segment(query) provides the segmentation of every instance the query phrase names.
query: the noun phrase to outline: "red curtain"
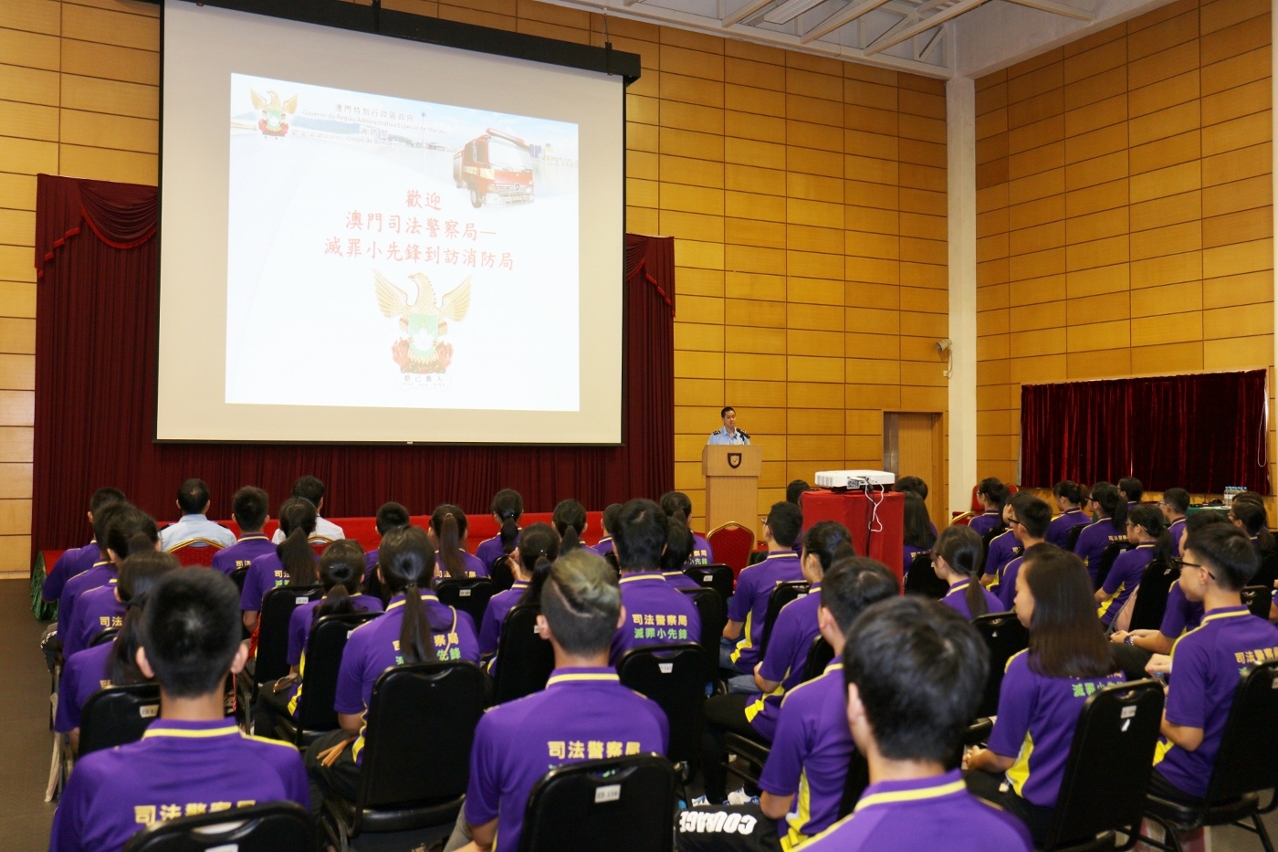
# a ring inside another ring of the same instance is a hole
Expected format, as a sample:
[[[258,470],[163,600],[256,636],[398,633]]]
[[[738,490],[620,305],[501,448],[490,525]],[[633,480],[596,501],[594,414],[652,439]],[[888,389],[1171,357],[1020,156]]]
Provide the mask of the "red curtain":
[[[1049,487],[1066,478],[1086,484],[1134,476],[1152,491],[1181,487],[1193,493],[1221,493],[1226,486],[1242,486],[1264,494],[1270,493],[1267,452],[1268,430],[1268,396],[1265,369],[1245,372],[1202,374],[1023,386],[1021,406],[1021,482],[1032,487]]]
[[[623,447],[589,447],[224,444],[158,444],[153,442],[158,315],[157,256],[158,193],[157,188],[39,175],[35,256],[38,273],[32,551],[82,545],[88,535],[84,514],[91,491],[106,484],[122,488],[133,501],[162,520],[173,517],[176,488],[187,476],[206,479],[214,495],[213,517],[228,519],[231,493],[243,484],[261,485],[277,507],[298,475],[315,474],[327,483],[326,516],[371,516],[386,499],[402,501],[415,513],[427,512],[440,502],[455,502],[470,513],[487,512],[492,493],[505,486],[521,491],[528,511],[550,511],[558,500],[573,496],[592,510],[636,496],[656,496],[673,487],[673,239],[629,235],[626,239],[625,325],[623,347]]]

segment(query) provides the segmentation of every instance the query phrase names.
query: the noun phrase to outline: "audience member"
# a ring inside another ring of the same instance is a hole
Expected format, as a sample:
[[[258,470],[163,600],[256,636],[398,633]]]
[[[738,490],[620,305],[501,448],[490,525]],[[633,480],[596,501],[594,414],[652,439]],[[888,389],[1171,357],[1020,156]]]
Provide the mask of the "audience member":
[[[661,556],[660,567],[667,582],[676,588],[683,589],[701,589],[700,584],[685,574],[684,570],[689,564],[695,545],[693,534],[687,525],[682,510],[677,510],[668,520],[666,547]]]
[[[380,506],[375,517],[375,528],[380,538],[393,529],[402,529],[408,527],[411,523],[411,517],[407,508],[398,502],[391,501],[385,503]],[[374,548],[365,553],[366,570],[364,580],[369,580],[377,563],[378,549]]]
[[[309,535],[329,541],[339,540],[346,537],[342,528],[320,516],[324,506],[326,490],[323,482],[316,477],[307,475],[299,478],[293,485],[291,497],[305,499],[312,503],[316,513],[316,527]],[[279,528],[272,538],[272,543],[279,544],[288,533]]]
[[[927,506],[923,499],[913,492],[906,492],[904,496],[903,524],[904,530],[903,567],[902,576],[907,576],[914,559],[919,553],[929,553],[936,540],[937,535],[929,516]]]
[[[529,526],[519,535],[519,544],[511,554],[510,565],[515,579],[512,587],[493,596],[490,600],[482,621],[479,636],[479,645],[482,658],[493,658],[499,647],[501,634],[507,614],[516,604],[537,601],[540,587],[530,592],[530,585],[533,581],[536,567],[544,560],[547,567],[558,558],[560,540],[555,530],[547,524],[538,523]],[[495,673],[495,663],[490,666],[490,673]]]
[[[952,525],[941,533],[932,551],[933,569],[936,575],[948,584],[949,590],[940,602],[969,620],[988,613],[1002,611],[1000,599],[981,584],[983,547],[980,537],[967,526]]]
[[[184,480],[177,493],[176,503],[182,514],[178,521],[165,527],[159,534],[163,549],[171,550],[180,544],[195,539],[202,539],[214,542],[224,548],[236,544],[236,537],[228,528],[208,519],[207,513],[211,505],[210,495],[206,482],[197,478]]]
[[[1101,482],[1093,485],[1090,492],[1088,505],[1098,519],[1085,527],[1080,534],[1073,551],[1082,559],[1095,586],[1103,553],[1110,543],[1127,540],[1126,526],[1127,504],[1119,490],[1111,483]]]
[[[1241,501],[1235,500],[1230,507],[1228,515],[1231,522],[1246,533],[1253,546],[1261,557],[1274,549],[1274,539],[1267,526],[1267,513],[1263,504],[1255,501]]]
[[[247,658],[247,648],[240,643],[241,630],[234,584],[220,572],[191,568],[169,572],[153,587],[143,613],[142,644],[135,657],[141,675],[159,681],[161,694],[160,716],[138,742],[85,755],[75,766],[55,814],[50,845],[52,852],[117,852],[138,831],[161,820],[282,800],[308,805],[305,771],[294,746],[245,736],[225,715],[224,686],[228,675],[240,672]]]
[[[262,530],[269,517],[269,498],[265,491],[256,487],[246,486],[241,488],[234,494],[232,504],[232,518],[240,528],[240,536],[236,543],[214,554],[212,558],[212,567],[229,576],[239,569],[247,569],[254,558],[274,552],[274,546]]]
[[[434,573],[435,578],[463,579],[488,576],[487,568],[479,558],[467,552],[464,547],[468,530],[468,518],[460,507],[450,504],[443,504],[435,509],[431,517],[428,534],[436,551],[436,562]]]
[[[999,526],[1001,522],[1001,510],[1010,493],[1008,488],[997,478],[990,477],[983,480],[978,484],[976,496],[978,502],[982,507],[983,513],[970,520],[969,527],[979,535],[983,537],[989,532]]]
[[[585,509],[577,500],[569,498],[561,501],[557,504],[552,514],[552,524],[561,536],[560,553],[565,554],[581,546],[581,535],[585,532],[587,525],[587,514]]]
[[[87,591],[101,587],[117,574],[108,552],[107,542],[107,530],[115,515],[136,508],[124,502],[114,502],[102,507],[94,516],[94,536],[99,558],[87,569],[68,579],[63,587],[59,600],[58,612],[59,638],[63,632],[69,632],[74,621],[74,610],[79,598]]]
[[[870,782],[852,814],[801,847],[807,852],[892,852],[942,848],[950,852],[982,852],[992,849],[1027,852],[1033,848],[1022,824],[966,792],[959,769],[947,770],[980,701],[988,667],[988,651],[976,631],[956,613],[934,602],[908,596],[875,603],[854,622],[845,642],[843,660],[847,713],[855,746],[867,758]]]
[[[926,502],[929,494],[928,484],[918,476],[907,475],[897,479],[891,487],[892,491],[908,494],[913,493]],[[928,525],[934,537],[939,533],[929,516]]]
[[[1047,543],[1027,550],[1026,561],[1016,577],[1015,611],[1018,619],[1029,631],[1029,648],[1010,659],[1000,690],[998,711],[987,749],[971,749],[966,761],[969,772],[966,779],[969,789],[1024,821],[1036,842],[1042,842],[1049,830],[1074,733],[1085,700],[1097,690],[1122,681],[1094,612],[1089,579],[1078,557]]]
[[[524,511],[522,496],[516,490],[505,488],[495,494],[490,505],[490,510],[499,527],[499,534],[480,543],[476,549],[475,554],[485,566],[486,576],[491,575],[493,567],[499,558],[512,552],[519,540],[520,530],[518,523]]]
[[[622,507],[620,503],[613,503],[606,507],[601,516],[601,537],[593,548],[600,556],[606,559],[611,555],[614,562],[616,557],[613,548],[613,538],[612,531],[615,527],[616,521]]]
[[[1190,505],[1190,494],[1183,488],[1172,488],[1165,491],[1161,500],[1158,505],[1164,516],[1172,542],[1172,555],[1179,558],[1182,554],[1181,547],[1181,541],[1187,520],[1187,511]]]
[[[520,834],[527,802],[533,787],[549,769],[567,762],[646,753],[665,753],[669,728],[664,712],[652,701],[620,685],[609,663],[609,651],[615,633],[628,627],[615,574],[598,555],[582,547],[559,558],[549,570],[540,594],[539,632],[554,648],[555,668],[543,691],[488,710],[478,725],[472,747],[469,789],[448,850],[515,852],[520,848]],[[660,510],[651,501],[633,501],[623,510],[617,533],[620,541],[647,521],[639,519]],[[627,562],[627,546],[620,546],[623,567]]]
[[[1118,489],[1127,503],[1127,507],[1129,512],[1139,504],[1144,493],[1144,488],[1141,481],[1133,477],[1126,477],[1120,479],[1117,484]]]
[[[47,602],[58,601],[68,580],[88,570],[101,559],[101,550],[95,535],[87,545],[65,551],[56,561],[52,569],[48,571],[41,587],[41,596]],[[95,515],[108,505],[127,502],[124,493],[118,489],[110,487],[104,487],[96,490],[91,498],[87,516],[92,529]]]
[[[681,510],[686,520],[691,518],[693,514],[693,508],[691,500],[685,493],[678,491],[671,491],[663,495],[660,500],[660,506],[668,517],[673,516],[676,510]],[[695,546],[689,561],[690,565],[705,565],[714,564],[713,549],[706,538],[694,532]]]
[[[153,552],[159,548],[159,538],[155,522],[149,515],[131,506],[127,506],[117,513],[111,514],[104,541],[110,562],[108,575],[103,585],[83,591],[65,628],[60,626],[59,635],[62,640],[64,658],[69,657],[88,646],[93,637],[104,628],[120,626],[125,607],[116,594],[118,571],[125,560],[132,554],[147,551]]]
[[[786,491],[786,501],[792,503],[797,506],[802,506],[801,499],[803,493],[813,490],[811,485],[806,481],[802,479],[796,479],[788,483]]]
[[[317,515],[315,506],[307,498],[293,497],[284,502],[280,509],[280,530],[285,534],[273,553],[267,553],[252,560],[245,581],[241,597],[244,627],[252,633],[257,629],[263,599],[270,590],[281,585],[312,585],[317,581],[316,565],[318,557],[310,546],[309,538],[316,528]]]
[[[1100,604],[1099,615],[1102,622],[1107,628],[1113,623],[1126,602],[1139,585],[1146,569],[1151,561],[1168,559],[1171,555],[1171,540],[1165,528],[1163,514],[1156,506],[1141,504],[1133,508],[1126,521],[1128,540],[1135,547],[1117,555],[1100,589],[1095,591],[1095,601]]]
[[[1090,523],[1090,519],[1080,506],[1086,499],[1086,488],[1072,481],[1066,480],[1057,483],[1053,489],[1056,505],[1061,514],[1051,521],[1045,537],[1048,542],[1064,549],[1068,549],[1070,534],[1075,527],[1084,526]]]
[[[1012,511],[1009,521],[1012,531],[1020,544],[1022,554],[1028,554],[1030,548],[1044,543],[1044,537],[1051,520],[1051,509],[1045,502],[1029,493],[1018,493],[1012,497],[1010,503]],[[1011,610],[1016,591],[1016,577],[1025,559],[1023,555],[1009,561],[997,579],[998,586],[997,593],[1004,611]]]
[[[984,561],[985,572],[982,581],[987,586],[996,585],[1007,564],[1018,557],[1023,553],[1023,548],[1010,522],[1013,514],[1011,499],[1002,506],[1001,514],[1002,525],[1007,528],[989,541]]]

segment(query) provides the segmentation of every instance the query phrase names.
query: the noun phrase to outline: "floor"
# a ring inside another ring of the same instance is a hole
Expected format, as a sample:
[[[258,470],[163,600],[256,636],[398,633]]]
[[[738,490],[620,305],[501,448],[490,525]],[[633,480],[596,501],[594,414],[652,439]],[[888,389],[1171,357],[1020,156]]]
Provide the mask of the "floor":
[[[8,617],[0,619],[0,682],[5,684],[10,697],[5,706],[10,724],[0,732],[0,751],[6,758],[0,762],[0,801],[6,804],[0,812],[0,832],[4,849],[22,852],[46,849],[55,806],[43,802],[48,775],[52,738],[48,723],[50,679],[39,648],[39,642],[45,626],[34,620],[30,610],[29,587],[25,580],[0,580],[0,612],[8,613]],[[1230,827],[1213,830],[1206,849],[1210,852],[1254,852],[1261,848],[1259,841],[1243,830]],[[1278,840],[1278,813],[1268,815],[1265,821],[1272,837]],[[422,841],[417,839],[399,848],[411,848]],[[376,843],[359,844],[370,849],[383,845]]]

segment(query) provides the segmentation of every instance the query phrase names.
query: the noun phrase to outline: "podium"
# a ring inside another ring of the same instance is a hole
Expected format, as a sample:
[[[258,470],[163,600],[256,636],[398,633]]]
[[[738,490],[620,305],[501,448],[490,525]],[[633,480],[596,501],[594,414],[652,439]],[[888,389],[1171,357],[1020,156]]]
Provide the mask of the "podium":
[[[733,521],[758,535],[758,478],[761,472],[762,451],[760,447],[748,445],[706,445],[702,455],[702,472],[706,479],[706,526],[710,531]]]

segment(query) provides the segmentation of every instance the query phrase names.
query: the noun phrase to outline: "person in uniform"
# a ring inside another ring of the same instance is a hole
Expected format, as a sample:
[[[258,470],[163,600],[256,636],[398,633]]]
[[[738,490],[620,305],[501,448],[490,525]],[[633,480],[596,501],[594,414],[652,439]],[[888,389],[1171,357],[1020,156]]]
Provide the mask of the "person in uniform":
[[[213,555],[212,566],[230,577],[237,569],[247,568],[254,559],[265,554],[274,552],[275,547],[262,530],[269,517],[269,497],[263,489],[247,486],[239,489],[233,497],[232,517],[240,528],[240,537],[236,543]]]
[[[228,528],[206,518],[211,501],[207,484],[202,480],[193,478],[183,481],[177,493],[176,503],[183,514],[178,521],[165,527],[159,534],[163,549],[171,550],[180,543],[197,538],[215,542],[223,548],[236,544],[236,537]]]
[[[736,414],[734,409],[729,406],[721,409],[721,416],[724,426],[720,429],[712,432],[707,443],[711,445],[750,445],[749,435],[736,428]]]

